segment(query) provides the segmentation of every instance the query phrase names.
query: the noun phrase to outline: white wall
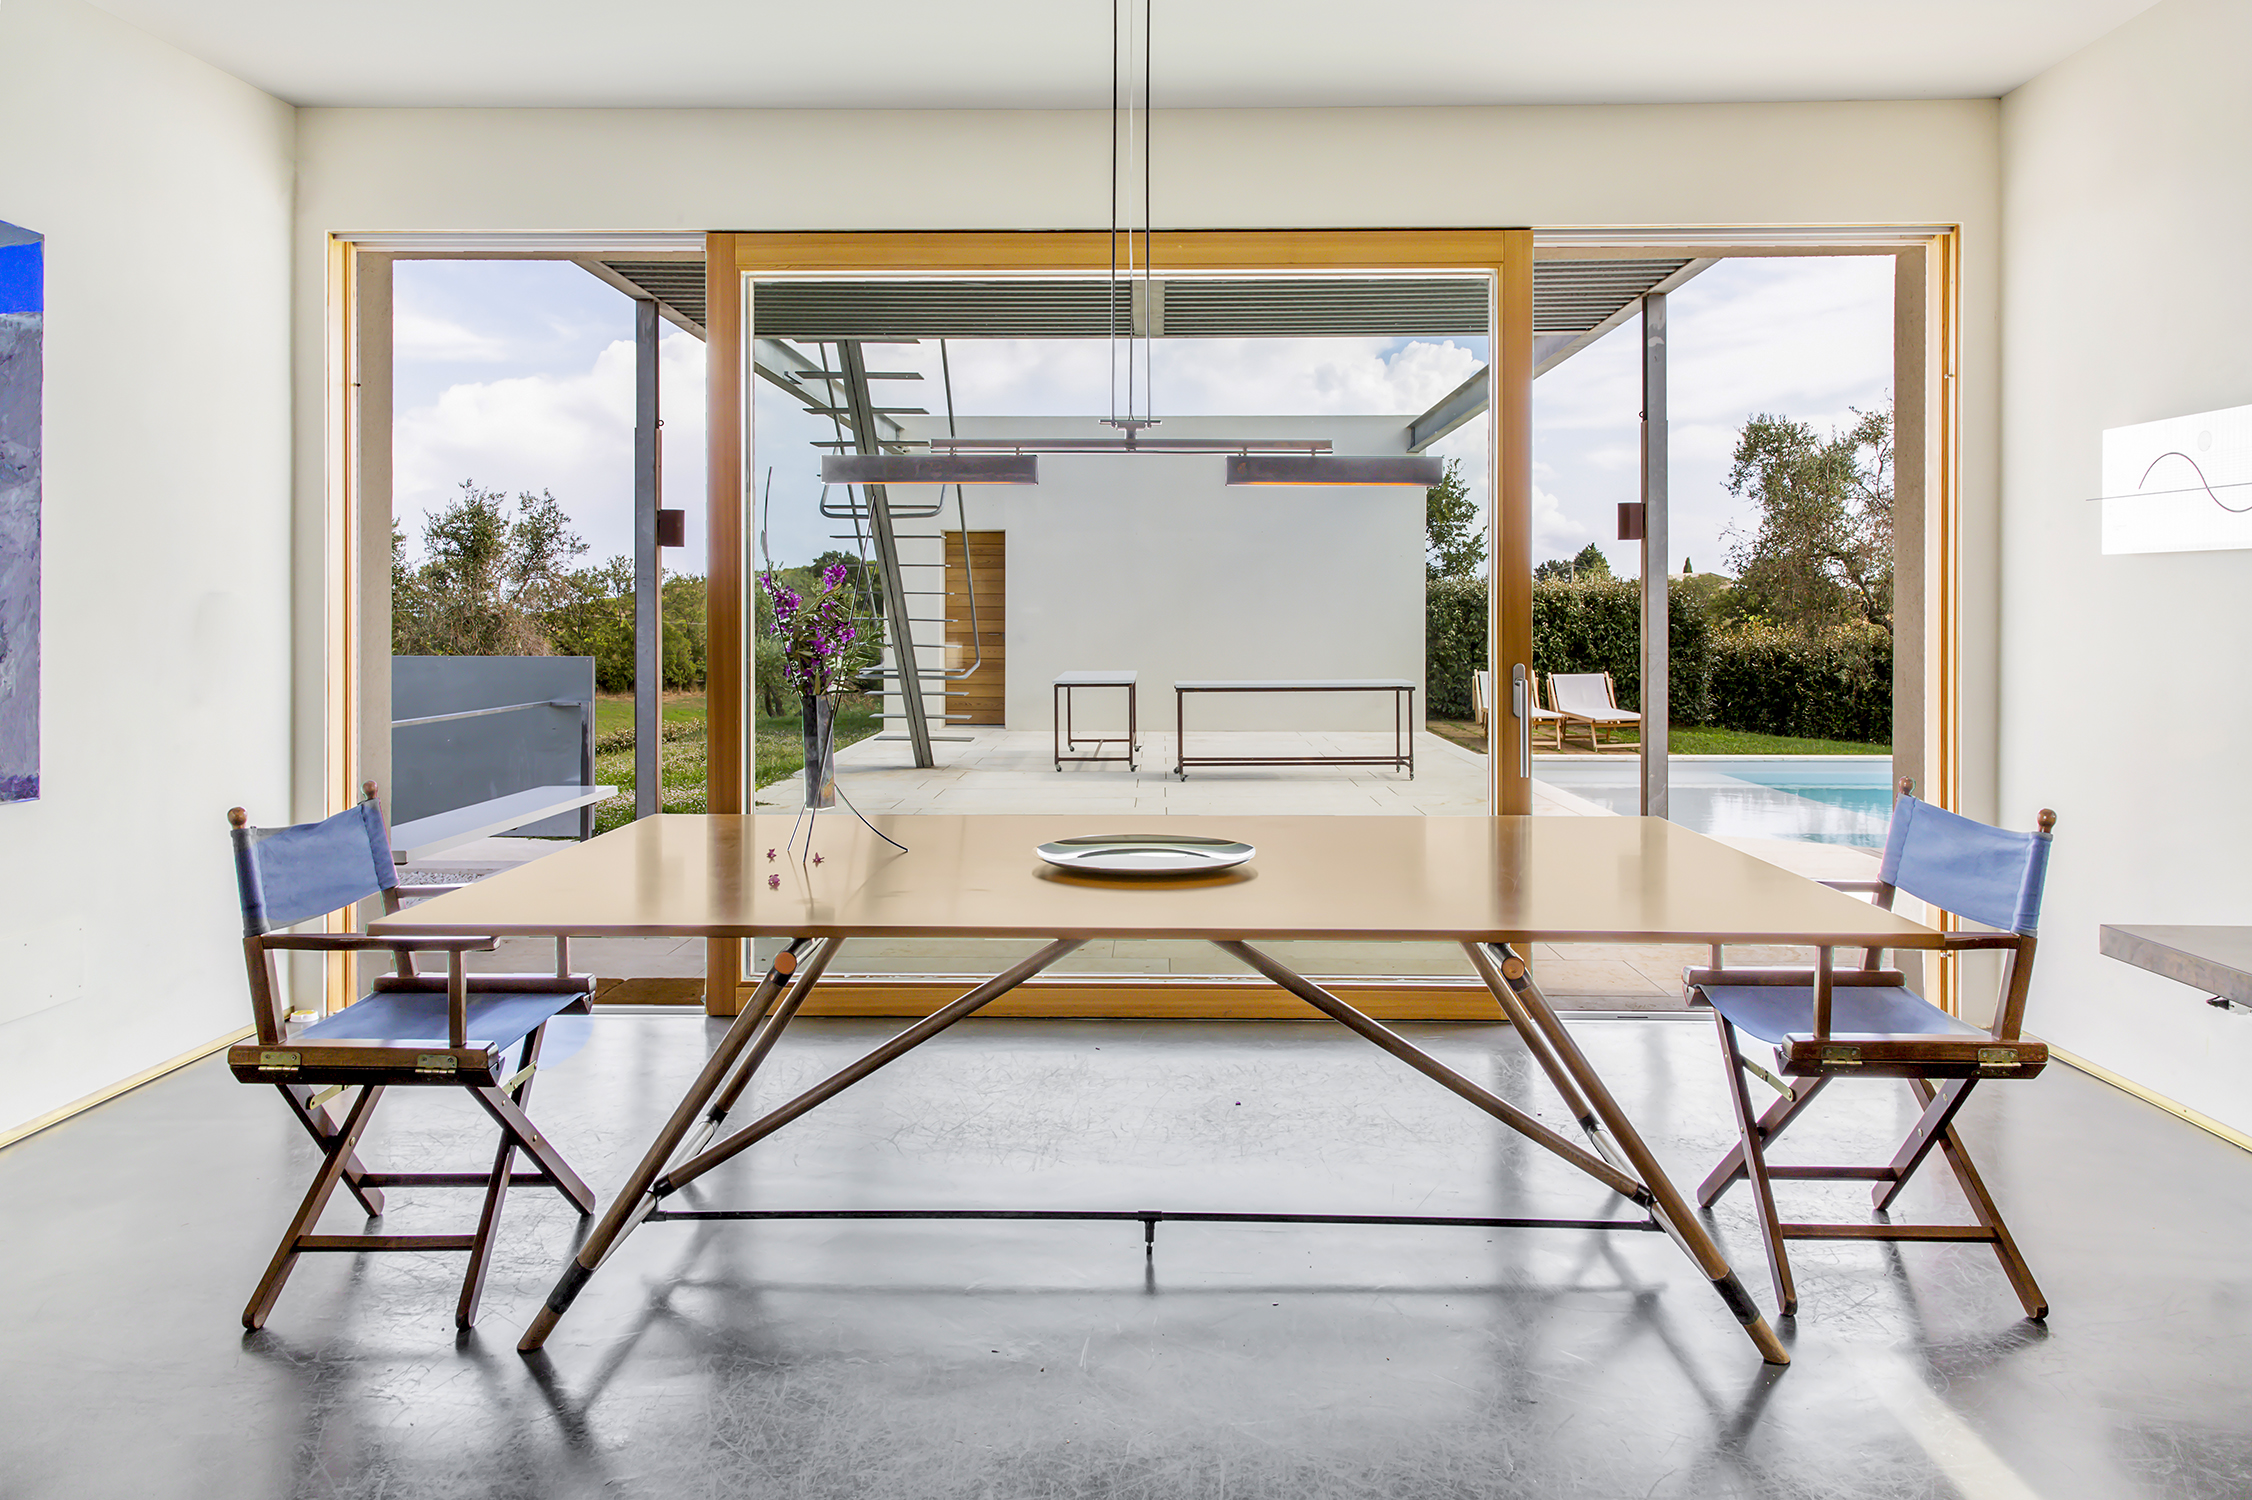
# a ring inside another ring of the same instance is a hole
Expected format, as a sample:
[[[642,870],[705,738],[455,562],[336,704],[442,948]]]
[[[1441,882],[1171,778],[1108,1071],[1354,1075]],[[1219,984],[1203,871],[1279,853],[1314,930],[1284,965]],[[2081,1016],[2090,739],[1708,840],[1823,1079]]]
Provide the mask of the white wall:
[[[1172,729],[1176,679],[1401,678],[1423,682],[1423,491],[1410,488],[1228,488],[1220,455],[1042,455],[1040,486],[968,491],[970,525],[1007,531],[1007,719],[1012,728],[1045,729],[1051,724],[1053,678],[1067,669],[1126,668],[1140,673],[1139,710],[1145,733]],[[1390,697],[1291,695],[1201,698],[1189,706],[1196,728],[1391,729],[1394,707]],[[1168,417],[1164,437],[1329,438],[1339,453],[1403,453],[1410,414],[1390,417]],[[1086,436],[1095,429],[1085,419],[963,418],[962,435]],[[1075,725],[1123,723],[1122,697],[1116,691],[1091,691],[1075,699]]]
[[[2005,323],[2001,788],[2003,811],[2020,827],[2044,804],[2060,814],[2031,1026],[2057,1043],[2241,1129],[2252,1130],[2252,1021],[2211,1011],[2194,992],[2098,955],[2101,923],[2252,923],[2252,602],[2252,551],[2105,557],[2099,551],[2099,440],[2103,428],[2252,402],[2245,329],[2252,324],[2252,210],[2242,153],[2252,134],[2252,97],[2240,76],[2252,49],[2252,9],[2237,0],[2167,0],[2004,101]]]
[[[0,1132],[247,1024],[249,1016],[224,812],[238,802],[275,819],[287,809],[290,657],[288,300],[294,120],[287,106],[75,0],[11,0],[0,8],[0,51],[10,79],[0,101],[0,217],[46,234],[43,801],[0,806]]]

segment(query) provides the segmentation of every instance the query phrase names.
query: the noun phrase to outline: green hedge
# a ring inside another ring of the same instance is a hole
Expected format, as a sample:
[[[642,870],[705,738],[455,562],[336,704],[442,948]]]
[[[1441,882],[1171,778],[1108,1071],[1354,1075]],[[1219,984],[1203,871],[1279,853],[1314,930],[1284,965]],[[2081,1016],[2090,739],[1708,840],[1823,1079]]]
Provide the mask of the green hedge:
[[[1633,580],[1597,579],[1576,582],[1553,580],[1536,582],[1533,591],[1534,670],[1541,673],[1610,671],[1623,707],[1639,706],[1640,586]],[[1439,718],[1467,718],[1471,715],[1470,672],[1487,661],[1487,605],[1484,579],[1455,577],[1430,580],[1427,593],[1426,689],[1430,715]],[[1705,723],[1709,705],[1704,664],[1710,635],[1701,601],[1679,594],[1669,597],[1673,674],[1673,721],[1688,724]]]
[[[1479,577],[1438,577],[1427,583],[1426,643],[1426,680],[1427,712],[1432,718],[1468,720],[1472,715],[1471,673],[1487,665],[1488,612],[1486,582]]]
[[[1742,625],[1715,637],[1710,658],[1711,697],[1723,710],[1717,718],[1722,727],[1769,734],[1881,744],[1892,742],[1892,635],[1879,626],[1841,625],[1818,633],[1765,625]]]
[[[1876,626],[1843,626],[1815,633],[1755,625],[1713,630],[1702,594],[1680,589],[1669,594],[1672,723],[1802,737],[1888,744],[1891,737],[1891,636]],[[1544,580],[1533,585],[1533,665],[1535,672],[1610,672],[1622,707],[1640,707],[1640,590],[1632,579]],[[1486,590],[1483,578],[1431,579],[1427,593],[1426,686],[1429,713],[1436,718],[1469,718],[1470,672],[1486,662]]]

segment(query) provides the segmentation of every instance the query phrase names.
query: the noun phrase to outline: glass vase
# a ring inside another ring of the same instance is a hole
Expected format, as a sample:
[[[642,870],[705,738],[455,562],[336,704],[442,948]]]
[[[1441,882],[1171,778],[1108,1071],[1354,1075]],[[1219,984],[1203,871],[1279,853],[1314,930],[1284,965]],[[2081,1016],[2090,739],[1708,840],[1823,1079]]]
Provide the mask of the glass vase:
[[[832,695],[805,695],[802,700],[805,808],[815,810],[830,808],[836,804],[834,723],[836,703]]]

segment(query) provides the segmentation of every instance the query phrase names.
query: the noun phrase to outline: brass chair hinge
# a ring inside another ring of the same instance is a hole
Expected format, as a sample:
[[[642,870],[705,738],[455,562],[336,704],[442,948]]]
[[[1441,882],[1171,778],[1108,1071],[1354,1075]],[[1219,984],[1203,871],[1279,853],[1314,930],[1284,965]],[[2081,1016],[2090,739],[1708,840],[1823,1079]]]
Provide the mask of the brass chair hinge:
[[[1858,1067],[1863,1065],[1859,1046],[1845,1045],[1825,1045],[1820,1048],[1819,1060],[1822,1065],[1833,1067]]]
[[[417,1054],[416,1071],[423,1073],[453,1073],[459,1071],[459,1059],[451,1053]]]
[[[260,1052],[258,1065],[261,1070],[280,1071],[294,1071],[300,1066],[301,1058],[299,1052],[291,1051],[268,1050]]]

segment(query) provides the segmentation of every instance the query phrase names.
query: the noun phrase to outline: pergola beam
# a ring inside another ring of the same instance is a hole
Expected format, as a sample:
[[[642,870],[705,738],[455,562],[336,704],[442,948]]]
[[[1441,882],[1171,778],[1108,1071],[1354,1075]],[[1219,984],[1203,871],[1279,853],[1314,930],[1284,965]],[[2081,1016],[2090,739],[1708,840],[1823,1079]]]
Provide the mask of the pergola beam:
[[[1410,423],[1408,452],[1419,453],[1487,410],[1490,403],[1490,366],[1480,370]],[[1642,309],[1641,296],[1628,299],[1601,321],[1581,331],[1535,333],[1533,375],[1540,377],[1637,315]],[[1706,258],[1692,260],[1652,285],[1647,293],[1664,296],[1718,261]]]

